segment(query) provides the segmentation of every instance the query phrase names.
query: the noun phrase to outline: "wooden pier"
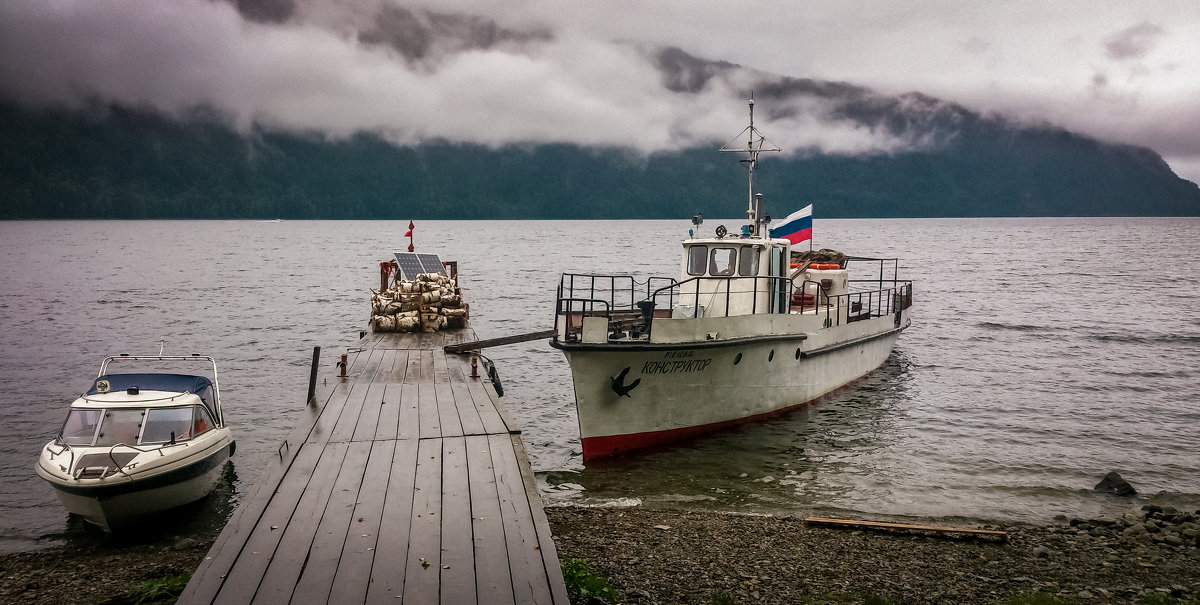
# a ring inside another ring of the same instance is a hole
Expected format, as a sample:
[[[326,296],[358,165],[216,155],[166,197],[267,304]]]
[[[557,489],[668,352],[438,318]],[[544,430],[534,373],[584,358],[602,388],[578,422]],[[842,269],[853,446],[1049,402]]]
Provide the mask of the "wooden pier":
[[[539,603],[567,605],[568,599],[555,548],[520,436],[481,368],[481,378],[472,378],[469,357],[445,354],[442,347],[475,339],[473,331],[468,329],[430,334],[367,334],[349,354],[345,378],[331,377],[242,504],[237,509],[180,597],[178,603]]]

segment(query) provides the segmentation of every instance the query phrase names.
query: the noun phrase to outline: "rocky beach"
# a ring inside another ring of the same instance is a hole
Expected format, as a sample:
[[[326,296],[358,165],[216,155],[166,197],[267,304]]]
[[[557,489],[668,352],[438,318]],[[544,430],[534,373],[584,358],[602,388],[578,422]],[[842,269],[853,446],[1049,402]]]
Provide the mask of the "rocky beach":
[[[1043,526],[1019,524],[983,524],[976,528],[1006,531],[1008,540],[809,526],[802,518],[674,509],[551,507],[546,510],[561,560],[583,559],[592,573],[608,580],[622,603],[1004,603],[1013,597],[1038,594],[1045,603],[1105,603],[1190,604],[1200,599],[1200,545],[1196,513],[1151,505],[1117,519],[1074,519]],[[209,543],[185,536],[130,546],[56,546],[34,552],[0,555],[0,603],[131,603],[126,589],[139,581],[192,572],[206,554]]]

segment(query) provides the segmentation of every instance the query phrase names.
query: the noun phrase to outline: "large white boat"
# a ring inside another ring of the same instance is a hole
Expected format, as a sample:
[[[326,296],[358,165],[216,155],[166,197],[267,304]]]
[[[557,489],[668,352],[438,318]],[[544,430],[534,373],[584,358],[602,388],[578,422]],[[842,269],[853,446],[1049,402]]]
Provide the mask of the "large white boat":
[[[761,151],[779,151],[754,127],[754,105],[751,100],[747,143],[720,150],[746,152],[749,177],[748,223],[736,235],[719,225],[713,237],[692,236],[683,241],[680,278],[654,277],[641,281],[630,275],[563,274],[558,288],[555,329],[551,345],[563,351],[571,367],[584,459],[592,459],[701,434],[745,421],[765,418],[808,403],[878,368],[889,356],[898,335],[911,324],[912,282],[898,279],[898,260],[852,257],[833,251],[793,250],[793,238],[773,237],[761,212],[763,196],[754,191],[754,171]],[[693,217],[697,229],[703,219]]]
[[[42,449],[35,471],[52,486],[67,511],[110,531],[144,515],[176,507],[201,499],[213,490],[235,446],[231,431],[225,424],[218,389],[215,361],[207,356],[128,356],[106,357],[90,389],[72,402],[60,434]],[[109,373],[110,364],[130,362],[180,365],[202,364],[211,375],[164,373]]]

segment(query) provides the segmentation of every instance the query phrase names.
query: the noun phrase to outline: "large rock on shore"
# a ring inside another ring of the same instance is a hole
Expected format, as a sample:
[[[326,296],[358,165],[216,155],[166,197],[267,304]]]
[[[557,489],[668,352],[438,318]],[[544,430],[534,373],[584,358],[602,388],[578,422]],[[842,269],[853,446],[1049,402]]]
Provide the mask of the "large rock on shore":
[[[1130,496],[1138,494],[1136,489],[1124,479],[1115,471],[1109,473],[1094,487],[1094,491],[1113,494],[1120,496]]]

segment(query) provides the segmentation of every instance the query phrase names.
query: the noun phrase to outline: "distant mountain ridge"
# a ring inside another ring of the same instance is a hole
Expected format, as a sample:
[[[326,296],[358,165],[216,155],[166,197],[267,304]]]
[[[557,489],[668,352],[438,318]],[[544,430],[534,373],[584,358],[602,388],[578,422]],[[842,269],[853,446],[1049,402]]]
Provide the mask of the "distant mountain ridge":
[[[400,148],[367,133],[344,141],[325,141],[317,136],[261,131],[242,137],[211,114],[180,121],[147,112],[109,105],[90,112],[33,111],[0,101],[0,218],[187,218],[392,219],[419,218],[622,219],[738,215],[745,208],[744,167],[709,148],[641,156],[629,150],[557,144],[501,147],[435,142]],[[819,218],[1042,216],[1200,216],[1200,187],[1175,175],[1159,155],[1145,148],[1105,143],[1058,128],[1024,126],[915,93],[890,98],[854,85],[778,77],[755,91],[761,105],[782,112],[796,110],[788,101],[807,94],[833,101],[832,118],[887,132],[914,143],[908,151],[851,156],[807,152],[763,159],[755,183],[766,196],[769,213],[778,215],[812,202]],[[669,49],[658,56],[665,87],[681,95],[700,88],[729,64],[702,61]]]

